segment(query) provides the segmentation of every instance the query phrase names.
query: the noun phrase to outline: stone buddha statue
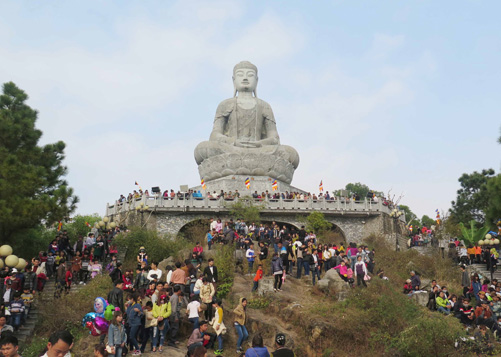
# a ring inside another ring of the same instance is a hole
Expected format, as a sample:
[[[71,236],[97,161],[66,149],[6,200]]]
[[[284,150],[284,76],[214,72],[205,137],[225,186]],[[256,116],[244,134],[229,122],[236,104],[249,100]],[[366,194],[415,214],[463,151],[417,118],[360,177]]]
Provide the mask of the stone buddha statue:
[[[221,102],[217,108],[212,131],[209,141],[201,142],[196,148],[194,153],[201,177],[207,182],[230,175],[241,175],[268,176],[286,183],[291,183],[294,171],[299,166],[299,156],[295,149],[289,146],[281,145],[274,116],[270,105],[257,97],[256,91],[258,79],[258,71],[256,66],[249,62],[244,61],[237,64],[233,70],[234,97]]]

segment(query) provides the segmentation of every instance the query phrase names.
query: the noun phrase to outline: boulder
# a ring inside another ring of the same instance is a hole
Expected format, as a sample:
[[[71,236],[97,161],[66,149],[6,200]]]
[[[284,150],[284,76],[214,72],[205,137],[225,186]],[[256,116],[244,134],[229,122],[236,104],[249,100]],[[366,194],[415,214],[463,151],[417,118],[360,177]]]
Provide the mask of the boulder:
[[[424,291],[420,290],[422,291],[417,291],[412,294],[411,296],[411,300],[415,301],[418,305],[426,307],[428,302],[429,296],[428,292]]]
[[[429,279],[421,278],[420,281],[421,279],[421,284],[420,288],[421,290],[425,290],[430,287],[431,287],[431,279]]]
[[[271,277],[268,276],[264,277],[259,281],[259,285],[257,291],[258,295],[262,296],[269,293],[273,293],[274,291],[274,277]]]
[[[331,269],[323,276],[325,277],[317,282],[317,287],[322,290],[326,292],[332,289],[337,294],[338,300],[344,300],[346,297],[349,290],[349,285],[343,280],[341,278],[338,273],[335,269]]]
[[[162,272],[162,276],[160,280],[165,282],[166,277],[167,273],[166,267],[169,266],[170,266],[174,269],[175,259],[171,256],[159,262],[158,267]]]

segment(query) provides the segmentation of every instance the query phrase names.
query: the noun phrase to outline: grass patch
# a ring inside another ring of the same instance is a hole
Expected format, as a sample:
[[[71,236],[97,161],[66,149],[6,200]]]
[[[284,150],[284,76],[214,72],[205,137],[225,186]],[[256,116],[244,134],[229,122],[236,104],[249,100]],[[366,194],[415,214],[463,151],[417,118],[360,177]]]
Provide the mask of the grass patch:
[[[453,356],[466,355],[470,352],[466,349],[456,350],[454,344],[457,338],[465,335],[464,329],[456,318],[442,315],[417,305],[402,293],[403,281],[408,278],[410,269],[418,271],[423,279],[436,279],[439,284],[448,286],[450,291],[460,293],[460,271],[449,260],[436,257],[423,256],[414,251],[394,252],[383,238],[374,236],[367,239],[367,244],[376,250],[376,269],[383,268],[390,281],[385,281],[374,277],[367,288],[356,288],[351,290],[346,300],[340,303],[328,297],[322,297],[321,302],[308,307],[305,314],[297,317],[293,324],[302,330],[301,334],[308,336],[316,328],[321,330],[320,336],[312,342],[310,338],[310,346],[323,355],[330,355],[332,346],[336,346],[335,356],[361,355],[432,356]],[[313,298],[314,292],[310,292]]]
[[[89,312],[94,312],[93,304],[96,297],[102,297],[106,299],[108,293],[112,288],[111,280],[106,274],[95,278],[77,292],[64,296],[50,304],[39,304],[40,316],[38,323],[35,329],[35,336],[26,348],[22,352],[23,357],[38,357],[46,345],[48,337],[54,332],[65,329],[72,333],[75,339],[75,344],[74,351],[78,351],[80,355],[92,355],[92,350],[87,354],[83,353],[84,351],[78,347],[78,341],[89,335],[88,330],[81,325],[82,318]],[[94,338],[96,343],[98,343],[98,338]]]

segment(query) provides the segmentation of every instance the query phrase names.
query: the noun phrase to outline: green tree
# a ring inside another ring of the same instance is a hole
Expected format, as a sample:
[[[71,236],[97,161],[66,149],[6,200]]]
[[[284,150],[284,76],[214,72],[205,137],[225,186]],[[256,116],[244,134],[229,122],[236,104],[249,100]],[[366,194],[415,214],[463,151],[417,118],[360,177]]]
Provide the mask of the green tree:
[[[361,200],[363,200],[366,196],[367,198],[367,194],[370,190],[368,186],[364,184],[357,182],[359,183],[348,183],[345,188],[347,190],[352,193],[354,193],[359,195]]]
[[[469,222],[472,220],[478,221],[481,226],[485,220],[485,214],[489,200],[489,194],[487,191],[487,182],[493,177],[495,173],[493,169],[486,169],[479,173],[475,171],[471,174],[463,174],[459,179],[461,187],[457,192],[457,199],[452,202],[452,207],[450,211],[456,222]]]
[[[488,205],[486,213],[486,223],[491,224],[498,221],[501,217],[501,174],[498,175],[490,179],[487,184],[487,189]]]
[[[421,223],[422,225],[427,227],[430,228],[431,226],[436,224],[435,220],[434,220],[428,216],[427,215],[423,215],[421,219]]]
[[[260,211],[265,208],[262,204],[258,204],[252,197],[248,196],[240,197],[239,200],[232,203],[228,205],[229,212],[230,216],[235,217],[235,219],[243,219],[247,224],[260,222]]]
[[[322,212],[314,211],[309,214],[306,218],[306,230],[309,231],[313,230],[316,234],[324,232],[330,230],[332,226],[332,224],[326,220],[324,215]]]
[[[413,213],[409,206],[405,205],[399,205],[399,209],[405,213],[405,217],[407,224],[411,225],[419,224],[419,221],[415,219],[418,217]]]
[[[42,223],[48,225],[68,217],[75,208],[78,199],[63,178],[68,170],[63,164],[65,143],[61,141],[43,146],[38,146],[38,142],[43,132],[35,128],[37,111],[24,104],[29,97],[13,83],[9,82],[3,85],[3,93],[0,97],[0,242],[10,242],[13,238],[14,234],[27,229],[33,228]]]
[[[100,222],[101,218],[96,212],[92,215],[77,215],[71,218],[71,222],[67,223],[63,225],[63,229],[68,231],[69,238],[75,239],[79,236],[86,236],[96,222]],[[88,223],[90,227],[85,224]]]

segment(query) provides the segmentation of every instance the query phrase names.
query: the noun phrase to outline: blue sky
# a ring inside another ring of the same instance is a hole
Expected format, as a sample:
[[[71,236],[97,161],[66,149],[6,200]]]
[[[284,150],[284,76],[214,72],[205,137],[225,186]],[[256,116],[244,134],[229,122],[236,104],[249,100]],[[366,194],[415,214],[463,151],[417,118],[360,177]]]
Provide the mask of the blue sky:
[[[192,151],[199,142],[208,140],[217,103],[232,95],[232,65],[247,59],[259,66],[258,96],[272,105],[282,143],[296,147],[302,159],[292,185],[315,192],[321,179],[328,191],[344,187],[348,182],[362,182],[375,189],[399,196],[420,216],[448,209],[458,187],[457,178],[463,173],[491,167],[499,173],[501,148],[496,142],[500,130],[501,34],[499,2],[462,1],[379,2],[327,1],[304,2],[300,1],[249,2],[229,1],[164,1],[0,2],[0,82],[13,81],[30,95],[29,104],[40,111],[37,126],[44,132],[43,143],[64,140],[67,144],[68,181],[81,199],[78,213],[104,213],[105,204],[134,189],[134,180],[144,188],[178,189],[180,184],[199,185],[199,177]]]

